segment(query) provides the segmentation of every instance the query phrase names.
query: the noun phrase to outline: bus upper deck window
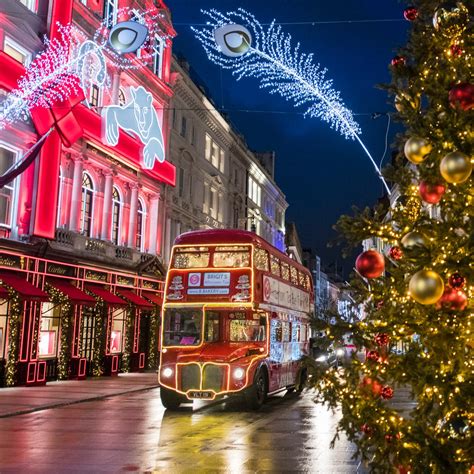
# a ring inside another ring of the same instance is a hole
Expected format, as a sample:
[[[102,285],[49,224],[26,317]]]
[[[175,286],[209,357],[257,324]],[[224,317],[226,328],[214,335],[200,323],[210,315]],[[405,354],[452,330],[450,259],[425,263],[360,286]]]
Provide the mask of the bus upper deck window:
[[[173,267],[177,269],[198,268],[205,268],[209,266],[209,259],[210,255],[209,252],[177,252],[174,257]]]

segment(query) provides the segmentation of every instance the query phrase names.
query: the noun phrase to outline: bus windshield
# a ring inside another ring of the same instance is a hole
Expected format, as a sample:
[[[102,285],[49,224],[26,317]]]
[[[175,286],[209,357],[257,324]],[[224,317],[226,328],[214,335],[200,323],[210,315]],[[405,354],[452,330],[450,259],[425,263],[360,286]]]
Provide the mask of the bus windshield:
[[[164,316],[164,346],[192,346],[199,345],[201,341],[202,313],[201,310],[195,309],[190,309],[174,308],[172,309],[166,309]]]

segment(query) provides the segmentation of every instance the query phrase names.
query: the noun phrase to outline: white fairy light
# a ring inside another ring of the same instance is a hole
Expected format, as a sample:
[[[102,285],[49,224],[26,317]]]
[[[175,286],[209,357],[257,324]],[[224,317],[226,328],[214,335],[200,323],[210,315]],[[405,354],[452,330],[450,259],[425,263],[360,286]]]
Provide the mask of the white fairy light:
[[[313,61],[313,54],[300,53],[300,43],[292,47],[290,35],[283,32],[273,21],[266,30],[251,13],[240,8],[234,12],[221,13],[216,10],[202,11],[211,19],[203,29],[191,28],[203,46],[210,60],[225,69],[229,69],[239,80],[245,77],[254,77],[260,81],[260,87],[268,89],[271,94],[277,93],[295,105],[307,107],[303,115],[319,118],[327,123],[346,138],[357,140],[371,161],[389,194],[389,189],[369,151],[360,138],[361,130],[352,113],[344,104],[338,91],[333,88],[332,80],[326,78],[327,71]],[[241,34],[241,41],[246,44],[246,48],[236,46],[236,34]],[[252,36],[251,43],[247,40],[249,31]],[[226,35],[230,43],[226,45]]]

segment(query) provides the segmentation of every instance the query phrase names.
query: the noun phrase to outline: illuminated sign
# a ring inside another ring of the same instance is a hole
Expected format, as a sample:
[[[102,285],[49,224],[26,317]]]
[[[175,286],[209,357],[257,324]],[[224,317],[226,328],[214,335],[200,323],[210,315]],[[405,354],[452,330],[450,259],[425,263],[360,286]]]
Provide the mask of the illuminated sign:
[[[115,105],[104,107],[102,111],[102,139],[105,144],[113,146],[117,145],[119,140],[119,129],[129,132],[131,132],[138,137],[144,146],[142,153],[142,159],[143,167],[150,170],[154,168],[155,161],[162,163],[165,159],[164,143],[163,136],[157,113],[154,107],[152,94],[146,90],[141,85],[137,88],[133,87],[129,88],[131,99],[128,103],[123,106]]]
[[[199,273],[190,273],[188,277],[188,286],[193,287],[202,285],[201,284],[201,274]]]
[[[229,288],[190,288],[186,291],[190,295],[225,295],[229,294]]]
[[[309,294],[299,289],[273,278],[264,275],[263,280],[263,297],[264,301],[270,303],[301,311],[309,312],[310,307]]]
[[[205,273],[204,276],[204,286],[229,286],[230,284],[230,272],[219,272],[217,273]]]

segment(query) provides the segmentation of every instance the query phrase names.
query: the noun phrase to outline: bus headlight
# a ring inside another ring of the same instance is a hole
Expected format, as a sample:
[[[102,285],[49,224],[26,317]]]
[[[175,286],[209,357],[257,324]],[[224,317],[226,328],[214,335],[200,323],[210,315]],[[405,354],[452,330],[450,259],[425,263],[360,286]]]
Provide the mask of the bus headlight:
[[[233,377],[237,380],[241,380],[244,378],[245,374],[245,370],[241,368],[235,368],[233,372]]]
[[[173,373],[173,369],[168,367],[167,367],[162,370],[162,376],[166,378],[167,378],[171,377]]]

